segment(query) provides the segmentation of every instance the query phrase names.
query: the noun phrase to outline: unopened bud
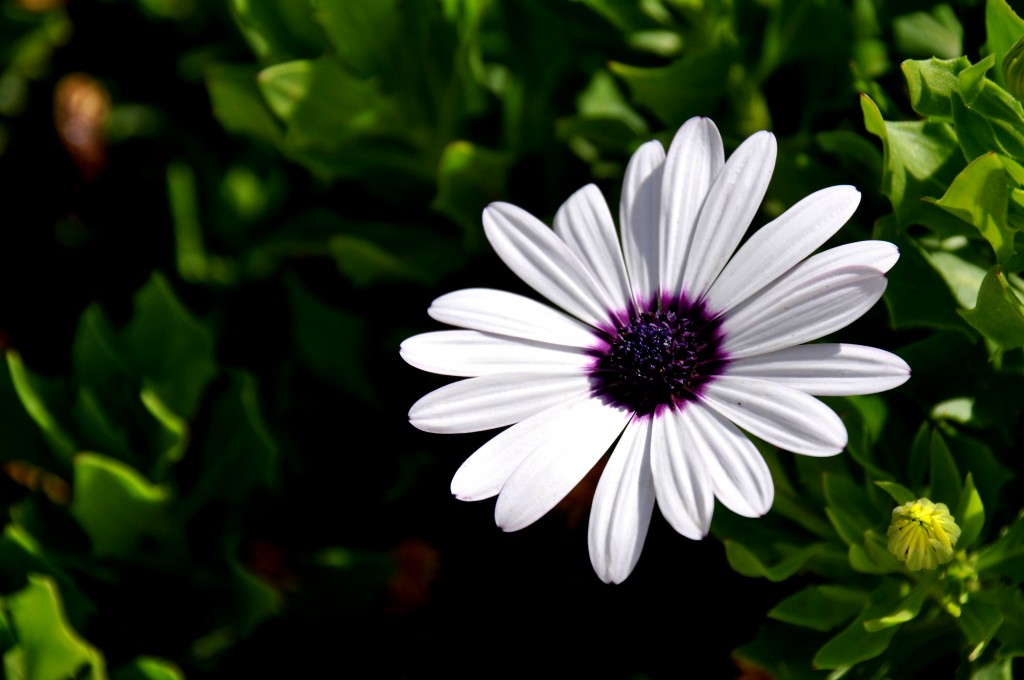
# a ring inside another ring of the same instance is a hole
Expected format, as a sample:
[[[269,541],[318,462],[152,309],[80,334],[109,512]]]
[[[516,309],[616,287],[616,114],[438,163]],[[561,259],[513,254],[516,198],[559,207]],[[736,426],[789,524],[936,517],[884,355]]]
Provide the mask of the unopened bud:
[[[962,532],[945,504],[932,502],[925,497],[898,507],[892,511],[892,519],[887,533],[889,551],[900,560],[904,562],[909,570],[932,569],[951,560],[953,556],[956,543]]]

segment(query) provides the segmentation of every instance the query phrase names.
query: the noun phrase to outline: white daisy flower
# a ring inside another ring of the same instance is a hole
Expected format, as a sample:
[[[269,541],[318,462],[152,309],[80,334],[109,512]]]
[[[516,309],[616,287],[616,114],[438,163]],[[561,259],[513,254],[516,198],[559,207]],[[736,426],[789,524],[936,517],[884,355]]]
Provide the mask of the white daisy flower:
[[[790,452],[814,456],[837,455],[848,442],[840,417],[813,395],[859,395],[891,389],[907,381],[910,367],[892,353],[855,344],[805,344],[850,324],[878,302],[899,251],[890,242],[866,241],[840,246],[808,257],[851,217],[861,196],[853,186],[833,186],[808,196],[738,246],[765,194],[777,158],[775,137],[765,130],[750,137],[726,161],[720,134],[711,119],[695,117],[678,131],[667,153],[656,140],[639,147],[627,166],[620,207],[620,234],[601,192],[591,184],[574,193],[556,214],[553,231],[526,211],[504,202],[486,207],[482,221],[489,241],[508,268],[562,311],[517,294],[488,289],[464,289],[437,298],[427,312],[436,320],[463,329],[425,333],[403,341],[400,354],[412,366],[438,374],[468,377],[424,396],[409,410],[411,424],[430,433],[462,433],[506,427],[466,460],[452,480],[452,493],[462,501],[497,497],[496,523],[507,532],[527,527],[554,507],[610,449],[595,495],[589,522],[589,550],[595,572],[606,582],[622,582],[633,570],[641,553],[655,504],[675,530],[693,540],[707,535],[716,498],[729,509],[748,518],[766,514],[775,494],[768,466],[743,431]]]

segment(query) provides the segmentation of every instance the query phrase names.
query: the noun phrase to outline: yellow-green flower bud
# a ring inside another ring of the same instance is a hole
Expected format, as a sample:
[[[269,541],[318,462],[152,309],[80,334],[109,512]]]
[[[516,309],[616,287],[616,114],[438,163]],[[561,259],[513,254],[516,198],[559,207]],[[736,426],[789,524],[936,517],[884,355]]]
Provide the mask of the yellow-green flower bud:
[[[900,560],[904,562],[909,570],[932,569],[951,560],[961,531],[945,504],[932,502],[925,497],[898,507],[892,511],[892,519],[887,533],[889,551]]]

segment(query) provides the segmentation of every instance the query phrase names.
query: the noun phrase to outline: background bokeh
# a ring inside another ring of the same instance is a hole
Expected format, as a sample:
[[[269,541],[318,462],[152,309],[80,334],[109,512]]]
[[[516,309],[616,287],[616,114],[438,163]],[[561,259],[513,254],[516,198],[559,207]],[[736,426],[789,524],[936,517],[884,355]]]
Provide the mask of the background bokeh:
[[[491,434],[444,436],[419,433],[406,422],[410,404],[448,379],[415,371],[398,358],[402,338],[439,327],[425,313],[432,298],[461,287],[495,287],[533,295],[500,264],[483,237],[479,214],[488,201],[509,200],[549,222],[563,199],[593,181],[615,207],[625,163],[640,142],[670,136],[691,115],[712,116],[730,152],[749,133],[768,128],[779,138],[779,162],[756,227],[817,188],[852,183],[864,193],[860,209],[832,244],[870,238],[895,203],[878,134],[866,128],[862,92],[887,120],[917,120],[900,63],[907,59],[979,57],[989,52],[985,2],[791,0],[0,0],[0,343],[8,356],[0,371],[0,520],[0,593],[5,599],[0,645],[10,677],[180,678],[305,677],[593,678],[764,677],[732,653],[755,638],[773,604],[814,580],[755,579],[735,572],[722,539],[776,541],[777,522],[736,518],[719,506],[712,537],[696,543],[679,536],[656,514],[640,565],[624,585],[607,586],[592,573],[586,547],[587,517],[598,468],[548,516],[524,531],[505,535],[493,525],[493,502],[459,503],[447,491],[454,471]],[[993,365],[990,344],[958,314],[958,273],[910,250],[931,247],[924,232],[899,215],[891,234],[905,252],[883,304],[841,334],[842,339],[897,351],[916,372],[907,387],[856,407],[833,400],[857,438],[861,420],[878,425],[856,460],[877,443],[881,468],[908,452],[922,422],[948,425],[1001,461],[984,489],[993,499],[1021,497],[1008,461],[1019,448],[1022,375],[1019,344]],[[962,643],[943,646],[945,628],[916,670],[950,678]],[[804,462],[796,477],[845,470],[858,481],[864,474],[844,453],[840,460]],[[973,417],[947,402],[979,394]],[[946,180],[912,195],[942,196]],[[1009,522],[1020,505],[987,514]],[[772,460],[793,473],[789,453]]]

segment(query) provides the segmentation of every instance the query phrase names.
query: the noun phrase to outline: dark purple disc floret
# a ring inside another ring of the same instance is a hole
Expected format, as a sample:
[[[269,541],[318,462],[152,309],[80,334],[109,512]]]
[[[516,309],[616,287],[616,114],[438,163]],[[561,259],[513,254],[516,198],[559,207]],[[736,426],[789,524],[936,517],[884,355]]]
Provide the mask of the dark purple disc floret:
[[[598,330],[599,343],[591,350],[595,360],[590,372],[591,385],[595,396],[642,416],[655,415],[666,408],[679,408],[696,397],[707,383],[720,373],[727,360],[721,348],[722,340],[719,321],[710,317],[703,303],[693,305],[683,296],[664,296],[629,312],[612,314],[613,323]]]

